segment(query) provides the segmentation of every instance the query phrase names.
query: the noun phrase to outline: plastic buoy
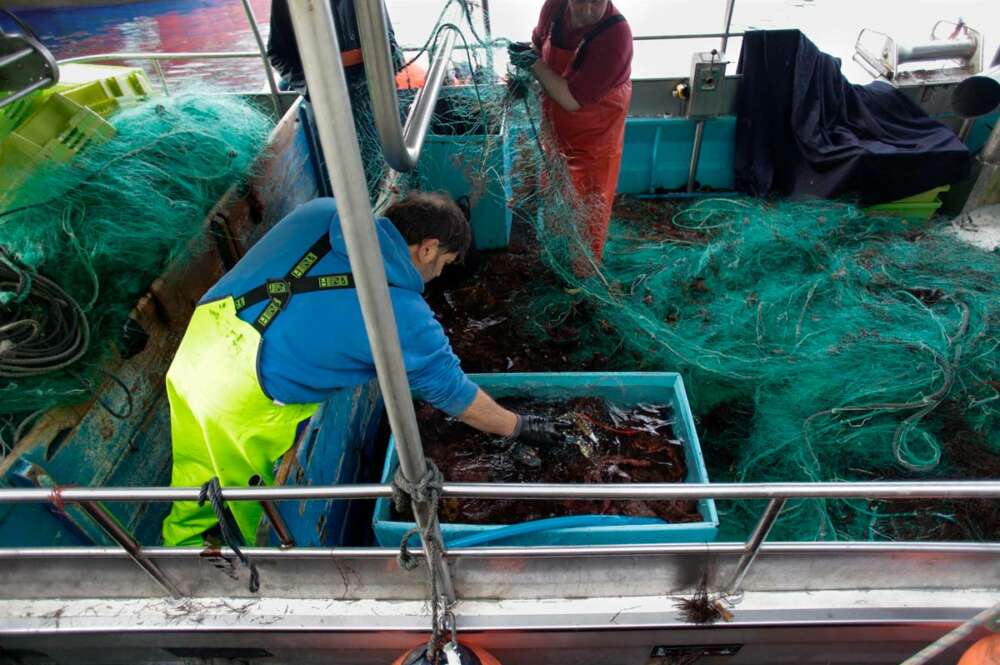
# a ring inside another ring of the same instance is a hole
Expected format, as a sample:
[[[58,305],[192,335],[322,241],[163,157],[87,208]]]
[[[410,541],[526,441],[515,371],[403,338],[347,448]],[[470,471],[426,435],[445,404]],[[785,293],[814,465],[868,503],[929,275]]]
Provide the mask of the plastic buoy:
[[[406,653],[394,662],[393,665],[452,665],[455,654],[451,654],[451,660],[446,653],[440,653],[436,662],[432,662],[428,656],[426,642]],[[491,653],[480,647],[467,644],[459,644],[456,651],[462,665],[502,665]]]
[[[972,645],[963,655],[957,665],[1000,665],[1000,634],[995,634],[981,639]]]

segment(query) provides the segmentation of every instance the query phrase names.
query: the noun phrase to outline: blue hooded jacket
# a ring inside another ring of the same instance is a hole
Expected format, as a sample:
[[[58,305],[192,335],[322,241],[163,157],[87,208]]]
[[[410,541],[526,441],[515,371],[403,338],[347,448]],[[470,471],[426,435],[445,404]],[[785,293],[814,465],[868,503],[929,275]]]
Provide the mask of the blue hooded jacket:
[[[264,333],[257,360],[258,380],[266,395],[283,404],[323,402],[334,389],[363,384],[375,376],[374,363],[355,288],[296,294]],[[388,219],[379,217],[375,221],[408,377],[415,395],[453,416],[460,414],[473,402],[477,388],[462,371],[443,329],[422,296],[424,281],[412,262],[405,240]],[[238,263],[203,296],[202,303],[239,295],[270,280],[283,277],[323,233],[328,233],[332,250],[312,267],[308,275],[350,272],[349,262],[335,202],[329,198],[320,198],[298,207],[257,242]],[[239,317],[250,324],[263,310],[265,302],[241,310]]]

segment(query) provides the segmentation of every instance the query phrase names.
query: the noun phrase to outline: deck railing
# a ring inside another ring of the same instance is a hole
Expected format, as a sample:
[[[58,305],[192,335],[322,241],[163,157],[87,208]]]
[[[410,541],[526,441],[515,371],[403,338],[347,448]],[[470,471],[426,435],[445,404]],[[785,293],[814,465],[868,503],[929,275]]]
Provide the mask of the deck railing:
[[[741,546],[740,559],[725,591],[730,598],[738,598],[742,584],[773,525],[778,521],[784,504],[791,499],[979,499],[1000,499],[1000,480],[986,481],[819,483],[603,484],[533,484],[443,483],[441,498],[599,500],[684,500],[717,499],[769,500],[767,505],[748,539]],[[178,586],[149,558],[149,552],[107,512],[100,502],[155,502],[198,501],[201,489],[173,487],[143,488],[129,487],[107,488],[57,487],[0,489],[0,504],[21,503],[47,503],[57,508],[71,502],[81,505],[89,516],[151,577],[172,596],[181,597]],[[222,498],[226,501],[256,501],[267,503],[282,501],[372,499],[392,497],[394,486],[386,484],[222,488]],[[617,545],[586,548],[588,552],[620,555],[656,553],[656,548],[647,545]],[[561,551],[578,553],[579,547],[534,547],[502,548],[521,557],[544,556]],[[51,548],[15,548],[7,552],[18,557],[29,558],[51,554]],[[115,551],[86,549],[85,558],[116,556]],[[352,550],[369,554],[372,548],[337,548],[341,556],[351,556]],[[287,541],[273,552],[289,551],[295,545]],[[277,533],[288,532],[283,526],[274,525]],[[73,547],[60,549],[72,556]],[[442,559],[449,553],[442,543]],[[897,547],[905,549],[913,544],[901,543]],[[271,548],[257,548],[258,553]]]

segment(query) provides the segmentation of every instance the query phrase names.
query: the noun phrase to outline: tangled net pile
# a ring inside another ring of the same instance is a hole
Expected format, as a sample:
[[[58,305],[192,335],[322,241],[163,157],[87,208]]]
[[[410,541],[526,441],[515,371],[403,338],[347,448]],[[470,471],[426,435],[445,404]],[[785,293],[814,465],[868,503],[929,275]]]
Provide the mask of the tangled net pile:
[[[567,283],[579,286],[595,310],[588,349],[602,348],[628,369],[681,371],[684,375],[696,414],[704,421],[727,421],[702,437],[713,481],[772,482],[989,477],[1000,471],[1000,341],[1000,255],[970,247],[942,231],[915,233],[901,219],[869,217],[853,205],[831,202],[800,203],[739,200],[703,200],[674,214],[660,206],[645,206],[645,214],[615,220],[600,274],[582,280],[569,269],[575,230],[563,219],[543,215],[538,222],[547,262]],[[899,518],[916,516],[892,512],[893,504],[856,500],[790,502],[772,537],[779,539],[873,539],[906,535]],[[722,510],[722,538],[744,536],[761,509],[742,501]],[[920,519],[954,521],[945,511]]]
[[[171,261],[192,250],[192,241],[204,234],[200,222],[227,189],[245,177],[265,144],[272,121],[252,105],[230,96],[212,96],[193,91],[143,102],[110,118],[118,134],[106,144],[86,148],[71,164],[40,169],[24,182],[0,215],[0,405],[3,447],[10,447],[32,420],[31,416],[51,407],[85,401],[107,374],[100,368],[115,346],[138,298]]]

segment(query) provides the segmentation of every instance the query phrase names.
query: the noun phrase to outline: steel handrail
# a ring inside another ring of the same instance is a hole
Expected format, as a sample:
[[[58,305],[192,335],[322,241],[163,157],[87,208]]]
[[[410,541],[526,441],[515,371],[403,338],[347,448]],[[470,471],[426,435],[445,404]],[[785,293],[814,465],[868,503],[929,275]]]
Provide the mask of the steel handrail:
[[[443,483],[442,498],[598,500],[801,499],[865,498],[871,499],[1000,499],[1000,480],[976,481],[900,482],[742,483],[699,483],[563,484]],[[131,487],[93,488],[75,487],[0,489],[0,504],[36,502],[75,503],[89,501],[130,502],[197,501],[200,488],[170,487],[140,488]],[[352,485],[261,487],[222,487],[222,498],[227,501],[280,501],[368,499],[392,497],[393,489],[388,483]]]
[[[386,162],[397,171],[411,171],[418,162],[423,143],[429,128],[447,67],[459,32],[454,26],[443,25],[438,32],[441,43],[427,76],[425,85],[418,92],[409,112],[404,129],[400,119],[399,104],[395,79],[396,73],[388,36],[388,21],[382,0],[359,0],[355,5],[360,38],[374,120]]]

